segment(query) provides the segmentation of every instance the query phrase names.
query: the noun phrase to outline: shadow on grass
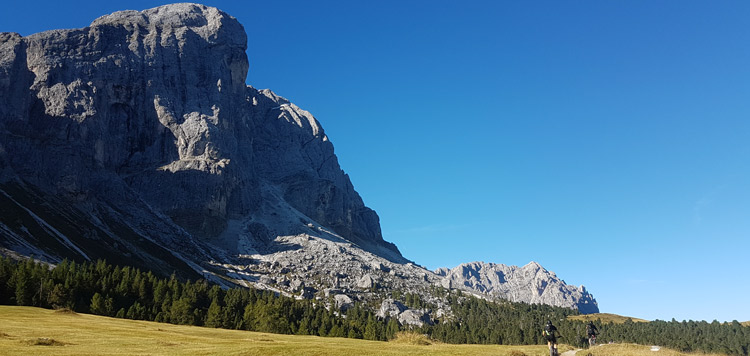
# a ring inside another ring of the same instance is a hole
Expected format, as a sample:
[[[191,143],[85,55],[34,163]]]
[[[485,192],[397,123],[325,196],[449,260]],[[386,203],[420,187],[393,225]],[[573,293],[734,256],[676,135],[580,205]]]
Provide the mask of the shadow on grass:
[[[37,338],[35,339],[26,340],[24,343],[30,346],[63,346],[67,344],[51,338]]]

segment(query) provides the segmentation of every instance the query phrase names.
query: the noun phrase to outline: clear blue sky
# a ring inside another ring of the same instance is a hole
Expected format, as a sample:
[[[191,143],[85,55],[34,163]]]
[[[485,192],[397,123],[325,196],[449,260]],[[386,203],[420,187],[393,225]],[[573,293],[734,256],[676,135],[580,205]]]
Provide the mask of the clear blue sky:
[[[750,1],[680,1],[590,1],[205,1],[240,19],[249,34],[250,84],[258,88],[269,88],[315,114],[334,143],[340,162],[367,204],[379,213],[385,239],[396,243],[406,257],[431,269],[473,261],[523,265],[534,259],[573,285],[585,284],[598,300],[602,311],[650,319],[749,320],[750,271],[750,92]],[[0,31],[14,31],[25,35],[49,29],[84,27],[100,15],[123,9],[144,9],[167,3],[159,1],[79,1],[73,5],[60,1],[25,1],[8,3],[0,14]]]

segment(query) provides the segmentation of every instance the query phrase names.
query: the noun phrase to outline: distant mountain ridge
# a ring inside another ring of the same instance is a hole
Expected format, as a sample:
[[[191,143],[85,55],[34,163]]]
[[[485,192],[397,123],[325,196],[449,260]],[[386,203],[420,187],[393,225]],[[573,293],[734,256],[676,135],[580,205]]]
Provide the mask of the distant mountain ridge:
[[[545,269],[536,262],[532,262],[522,267],[480,262],[473,262],[460,265],[451,269],[441,267],[434,272],[444,278],[442,286],[476,292],[515,302],[519,301],[560,306],[577,309],[583,313],[595,313],[599,311],[597,302],[584,286],[577,287],[568,285],[556,276],[556,274]]]
[[[49,261],[107,258],[110,263],[139,266],[167,275],[174,272],[187,278],[205,277],[224,284],[229,282],[307,298],[334,298],[339,305],[378,299],[384,290],[410,290],[428,297],[431,286],[449,283],[507,300],[506,285],[495,283],[488,275],[471,282],[448,272],[436,274],[408,261],[393,244],[383,240],[377,213],[367,207],[339,165],[333,147],[318,121],[309,113],[269,90],[259,90],[245,84],[248,67],[246,30],[236,19],[213,7],[187,3],[167,5],[143,11],[122,11],[98,18],[87,28],[49,31],[23,37],[14,33],[0,33],[0,248]],[[553,288],[526,302],[558,303],[574,308],[579,305],[567,303],[576,290],[559,287],[560,298],[552,298]],[[536,281],[562,286],[540,272]]]

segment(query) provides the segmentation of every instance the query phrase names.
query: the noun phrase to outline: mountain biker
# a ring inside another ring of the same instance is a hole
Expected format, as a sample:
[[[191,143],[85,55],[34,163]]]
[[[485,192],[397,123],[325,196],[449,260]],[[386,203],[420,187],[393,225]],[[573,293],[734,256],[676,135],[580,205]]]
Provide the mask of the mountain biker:
[[[559,334],[556,327],[552,323],[549,319],[545,327],[544,326],[543,334],[548,342],[548,346],[550,349],[550,355],[558,355],[557,348],[557,334]]]
[[[587,328],[588,339],[590,347],[591,346],[593,346],[595,342],[596,336],[598,334],[598,330],[597,328],[592,321],[589,321],[586,328]]]

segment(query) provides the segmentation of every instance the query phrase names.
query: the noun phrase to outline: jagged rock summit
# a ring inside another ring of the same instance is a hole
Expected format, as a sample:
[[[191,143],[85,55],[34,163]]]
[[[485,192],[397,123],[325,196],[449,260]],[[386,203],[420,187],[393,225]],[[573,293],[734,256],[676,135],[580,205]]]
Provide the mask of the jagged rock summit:
[[[583,313],[595,313],[599,311],[597,302],[586,290],[584,286],[577,287],[568,285],[554,274],[535,262],[531,262],[522,267],[480,262],[462,264],[451,269],[441,268],[434,272],[440,276],[444,277],[443,282],[444,286],[485,294],[507,300],[560,306],[577,309]]]
[[[424,292],[446,279],[406,260],[394,245],[383,240],[377,214],[366,206],[337,161],[332,145],[318,121],[310,114],[269,90],[259,90],[245,84],[249,64],[246,56],[247,36],[242,25],[233,17],[213,7],[186,3],[167,5],[143,11],[122,11],[97,18],[87,28],[49,31],[23,37],[15,33],[0,33],[0,252],[27,255],[53,262],[66,258],[85,260],[104,258],[113,264],[135,265],[166,274],[174,272],[187,277],[205,276],[224,284],[226,280],[308,298],[332,298],[342,306],[375,296],[375,290],[388,288]],[[398,310],[411,313],[404,320],[425,320],[419,312]]]

